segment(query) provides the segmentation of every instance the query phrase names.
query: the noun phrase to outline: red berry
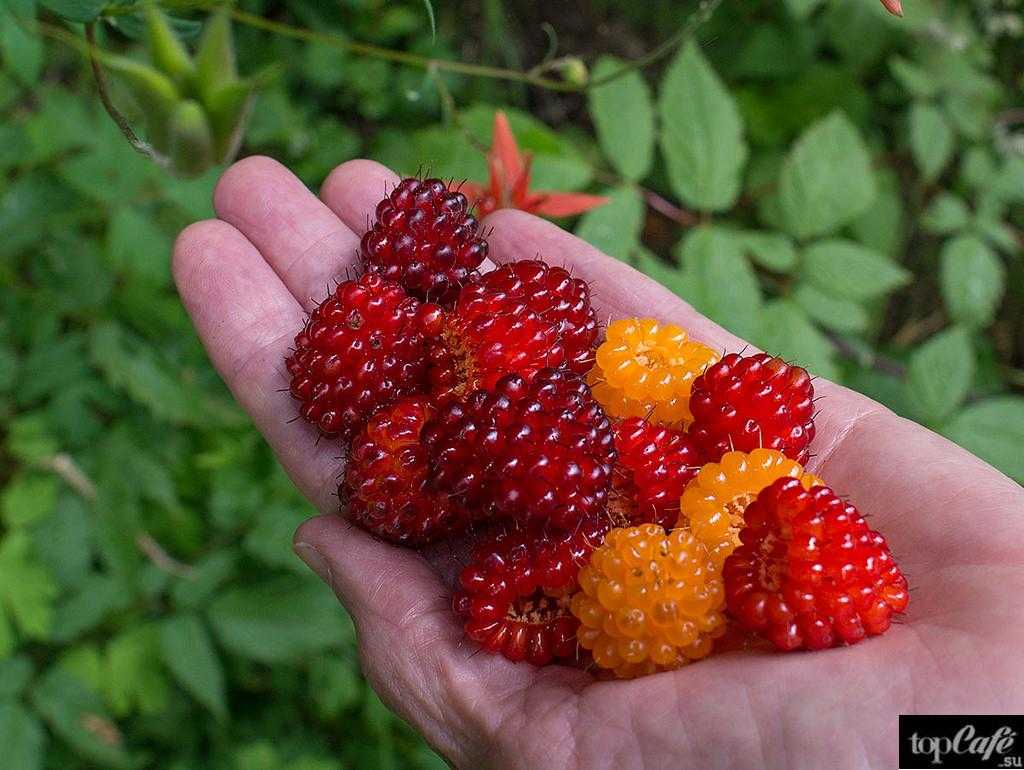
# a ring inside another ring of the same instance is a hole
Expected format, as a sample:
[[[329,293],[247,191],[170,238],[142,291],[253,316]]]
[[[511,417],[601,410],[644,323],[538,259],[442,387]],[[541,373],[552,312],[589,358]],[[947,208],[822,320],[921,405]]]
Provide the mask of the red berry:
[[[499,378],[511,373],[519,374],[528,380],[540,369],[563,367],[584,375],[593,363],[593,348],[598,329],[587,283],[573,277],[565,270],[537,260],[523,260],[503,265],[467,285],[462,291],[454,309],[447,317],[444,330],[432,348],[431,389],[439,399],[462,396],[480,388],[491,389]]]
[[[417,297],[447,305],[455,301],[460,289],[475,272],[486,257],[488,250],[487,242],[479,234],[478,222],[468,211],[467,199],[461,192],[451,190],[442,180],[406,178],[402,180],[388,196],[377,205],[375,223],[361,240],[360,254],[365,268],[400,284]]]
[[[431,489],[427,452],[420,439],[423,426],[435,411],[426,397],[413,395],[379,411],[353,439],[347,454],[347,463],[340,496],[350,519],[369,531],[392,542],[409,545],[420,545],[460,532],[469,521],[465,511],[448,494],[438,494]]]
[[[365,274],[357,280],[345,281],[313,312],[296,338],[294,351],[286,360],[292,396],[302,402],[301,415],[327,435],[348,438],[379,408],[405,395],[421,392],[425,389],[427,371],[427,342],[421,330],[424,319],[436,312],[407,295],[401,287],[374,274]]]
[[[836,496],[830,488],[818,485],[806,491],[798,478],[784,477],[763,490],[744,512],[746,524],[740,535],[741,544],[726,560],[723,571],[728,609],[744,628],[761,634],[781,650],[814,650],[855,643],[888,630],[893,614],[905,611],[909,600],[907,582],[890,553],[884,538],[870,529],[855,507]]]
[[[708,462],[717,462],[728,451],[750,452],[759,448],[774,449],[803,464],[809,456],[808,448],[814,436],[813,407],[814,390],[810,375],[801,367],[789,365],[780,358],[761,353],[750,355],[730,354],[706,370],[693,384],[690,405],[694,419],[689,431]]]
[[[698,472],[702,464],[699,453],[687,434],[634,417],[620,421],[615,426],[615,443],[618,458],[609,509],[616,527],[626,527],[643,523],[656,523],[667,529],[675,528],[679,516],[680,499],[687,484]]]
[[[584,516],[601,511],[606,505],[615,455],[613,433],[610,423],[580,377],[566,371],[549,369],[538,372],[531,384],[517,374],[502,378],[492,391],[480,390],[441,409],[424,430],[424,441],[430,452],[437,488],[459,496],[467,506],[489,514],[523,521],[545,521],[563,529],[573,529]]]
[[[501,654],[513,661],[526,660],[535,665],[543,665],[555,659],[573,659],[577,654],[576,633],[578,622],[569,611],[569,599],[576,588],[579,569],[589,560],[590,553],[603,542],[609,524],[596,517],[588,517],[572,531],[556,534],[541,525],[503,529],[477,546],[472,561],[461,573],[453,605],[457,614],[464,618],[466,635],[488,651]]]

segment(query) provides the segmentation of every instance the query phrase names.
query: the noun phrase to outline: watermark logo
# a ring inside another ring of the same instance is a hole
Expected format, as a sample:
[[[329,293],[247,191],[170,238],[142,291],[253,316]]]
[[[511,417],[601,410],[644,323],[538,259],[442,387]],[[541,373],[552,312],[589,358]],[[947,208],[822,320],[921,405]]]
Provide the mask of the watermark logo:
[[[899,715],[900,767],[909,770],[921,768],[946,768],[950,770],[972,770],[976,768],[1019,768],[1024,770],[1024,716],[970,715],[961,716],[947,715]]]

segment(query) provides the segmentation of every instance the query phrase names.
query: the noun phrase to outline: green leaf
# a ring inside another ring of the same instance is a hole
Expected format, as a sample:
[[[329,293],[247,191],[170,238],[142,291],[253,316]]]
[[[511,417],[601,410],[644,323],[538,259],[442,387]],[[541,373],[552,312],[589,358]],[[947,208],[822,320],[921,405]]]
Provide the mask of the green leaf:
[[[238,563],[237,553],[233,550],[218,550],[195,563],[189,575],[178,579],[173,586],[171,595],[177,607],[185,609],[201,607],[222,585],[236,574]]]
[[[817,375],[834,380],[838,379],[839,371],[834,359],[834,348],[827,338],[818,330],[800,307],[788,300],[775,300],[766,304],[762,313],[762,326],[752,340],[767,352],[797,363]]]
[[[0,506],[5,524],[9,527],[15,528],[35,522],[49,515],[53,510],[56,504],[58,489],[58,480],[53,476],[34,474],[20,474],[11,481],[0,496]]]
[[[166,15],[154,4],[144,6],[146,38],[153,61],[162,72],[171,78],[180,88],[190,84],[195,76],[195,66],[185,47],[173,30]]]
[[[106,0],[40,0],[40,4],[67,20],[75,22],[87,22],[94,21],[107,4]]]
[[[709,226],[701,226],[690,231],[680,246],[679,255],[684,268],[694,278],[696,293],[692,300],[697,309],[740,337],[752,338],[761,324],[762,295],[756,275],[743,253],[741,240],[729,231]]]
[[[834,112],[807,129],[794,145],[783,164],[779,184],[782,213],[788,231],[800,239],[826,234],[856,218],[870,207],[876,197],[876,188],[869,154],[857,130],[842,112]]]
[[[944,300],[952,318],[970,328],[986,327],[992,321],[1005,289],[1006,272],[1001,261],[984,242],[972,236],[962,236],[945,243],[940,258],[940,284]]]
[[[936,95],[939,89],[938,84],[928,71],[909,61],[899,56],[893,56],[889,61],[889,68],[894,76],[912,97],[921,98],[930,98]]]
[[[54,732],[71,746],[77,755],[103,767],[120,768],[128,766],[128,758],[123,748],[123,739],[118,729],[105,713],[100,697],[72,674],[58,666],[53,666],[31,692],[32,703]]]
[[[4,4],[0,9],[0,52],[5,66],[24,86],[33,87],[39,79],[43,65],[44,51],[40,35],[27,27],[34,24],[30,12],[26,18],[19,18]]]
[[[1024,398],[1017,396],[1001,396],[980,401],[965,408],[942,429],[946,436],[1001,470],[1019,483],[1024,483],[1024,454],[1020,451],[1024,443]]]
[[[852,236],[862,244],[884,254],[898,254],[903,251],[905,234],[904,197],[899,178],[892,169],[884,168],[876,171],[877,194],[874,203],[862,214],[850,223],[849,230]]]
[[[869,326],[869,316],[863,306],[853,301],[829,294],[808,283],[800,282],[793,291],[792,298],[809,316],[825,327],[840,332],[862,332]]]
[[[360,702],[363,696],[363,686],[357,669],[350,660],[329,656],[319,656],[310,666],[310,685],[313,696],[322,717],[329,720],[334,719]]]
[[[639,242],[645,214],[645,206],[638,193],[634,188],[624,187],[606,193],[609,198],[608,203],[586,212],[580,219],[575,234],[605,253],[627,262]]]
[[[34,674],[34,670],[32,662],[28,657],[21,656],[0,660],[0,700],[15,698],[24,690]]]
[[[632,70],[607,83],[588,90],[589,109],[601,147],[615,168],[627,179],[637,181],[647,176],[653,159],[655,135],[654,111],[651,95],[646,81],[639,71]],[[596,63],[592,76],[595,81],[615,73],[624,66],[624,62],[614,57],[603,56]]]
[[[132,599],[123,582],[104,574],[94,572],[87,575],[76,588],[74,593],[62,599],[56,610],[53,636],[55,641],[66,643],[97,627],[112,613],[125,608],[130,604]]]
[[[810,15],[824,0],[785,0],[785,4],[791,16],[798,20],[803,20],[809,17]]]
[[[754,231],[745,231],[737,234],[743,247],[753,260],[763,267],[774,272],[789,273],[795,268],[798,262],[798,257],[792,239],[781,233]]]
[[[836,239],[831,239],[816,242],[805,249],[803,254],[802,269],[808,280],[824,291],[839,297],[855,300],[867,300],[882,296],[907,283],[912,276],[907,270],[878,253],[851,241]]]
[[[208,615],[217,636],[223,645],[238,655],[271,664],[291,661],[336,645],[348,637],[349,626],[343,611],[328,588],[317,581],[296,577],[280,577],[267,582],[229,590],[220,595],[208,609]]]
[[[158,663],[159,646],[155,624],[149,623],[131,627],[112,641],[107,647],[102,685],[113,713],[120,717],[128,716],[136,710],[143,714],[159,714],[166,709],[170,694],[169,684]]]
[[[670,184],[678,196],[689,205],[704,211],[716,211],[730,208],[738,196],[741,184],[741,175],[749,152],[743,138],[743,127],[740,115],[732,96],[704,58],[696,44],[691,42],[680,51],[663,79],[658,106],[661,124],[660,140]]]
[[[939,109],[929,104],[918,102],[911,109],[909,119],[909,134],[911,150],[924,178],[929,181],[936,179],[948,163],[954,150],[954,135],[952,129]]]
[[[35,560],[29,535],[22,530],[8,533],[0,543],[0,623],[5,616],[9,617],[25,637],[44,640],[50,633],[54,615],[53,602],[58,592],[58,587],[48,572]],[[0,632],[0,659],[11,652],[12,640],[9,631],[10,626],[6,626],[8,633]]]
[[[947,192],[942,192],[933,199],[924,213],[921,222],[923,228],[930,233],[941,235],[953,233],[963,229],[970,223],[970,212],[965,202],[955,194]]]
[[[94,541],[92,514],[88,506],[77,493],[67,491],[59,497],[52,514],[39,522],[33,529],[33,540],[36,552],[43,563],[65,588],[76,588],[88,573],[93,556]]]
[[[960,327],[953,327],[934,336],[911,355],[907,377],[908,394],[916,412],[928,424],[938,424],[951,415],[966,397],[974,375],[975,357],[971,340],[966,330]]]
[[[227,715],[224,674],[219,657],[206,628],[196,615],[176,615],[162,623],[160,647],[163,659],[168,668],[180,684],[219,719],[224,719]]]
[[[18,703],[0,701],[0,745],[3,749],[3,762],[5,770],[42,770],[44,759],[46,738],[43,728],[37,719]]]
[[[119,206],[110,217],[107,234],[106,249],[107,260],[115,269],[138,277],[151,284],[162,287],[170,285],[170,263],[171,239],[158,227],[150,216],[145,216],[132,206]]]

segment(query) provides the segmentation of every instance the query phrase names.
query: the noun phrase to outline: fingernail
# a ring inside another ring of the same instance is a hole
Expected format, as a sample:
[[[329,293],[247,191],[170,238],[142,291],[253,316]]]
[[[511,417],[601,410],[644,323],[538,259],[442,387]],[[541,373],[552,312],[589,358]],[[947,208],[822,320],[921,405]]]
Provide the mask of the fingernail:
[[[294,551],[304,563],[328,585],[332,585],[332,578],[330,568],[326,559],[320,551],[308,543],[301,542],[294,545]]]

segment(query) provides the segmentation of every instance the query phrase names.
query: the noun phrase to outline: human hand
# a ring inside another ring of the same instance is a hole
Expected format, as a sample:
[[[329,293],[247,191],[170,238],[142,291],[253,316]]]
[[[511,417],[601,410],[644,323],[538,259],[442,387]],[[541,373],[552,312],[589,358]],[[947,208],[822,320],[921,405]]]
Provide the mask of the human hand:
[[[296,551],[334,590],[355,621],[365,673],[383,700],[456,766],[467,768],[618,768],[896,766],[898,713],[1024,713],[1024,616],[1019,609],[1024,587],[1024,489],[962,449],[859,394],[824,380],[814,383],[823,401],[810,469],[855,503],[885,535],[913,591],[909,611],[888,633],[855,646],[814,653],[733,652],[715,656],[683,669],[631,681],[596,681],[585,671],[559,666],[536,668],[482,653],[465,641],[450,608],[447,582],[423,555],[375,540],[336,515],[339,449],[304,422],[289,420],[297,408],[286,391],[283,360],[306,313],[353,266],[359,239],[379,199],[399,180],[390,170],[366,160],[340,165],[324,183],[321,201],[275,160],[252,156],[227,169],[214,194],[218,219],[191,224],[179,237],[174,249],[174,274],[181,296],[216,367],[272,446],[294,482],[325,515],[310,520],[295,534]],[[496,262],[539,256],[570,268],[594,286],[599,317],[655,316],[684,326],[696,338],[722,350],[738,351],[747,345],[700,315],[665,288],[549,223],[518,211],[501,210],[489,217],[491,256]]]

